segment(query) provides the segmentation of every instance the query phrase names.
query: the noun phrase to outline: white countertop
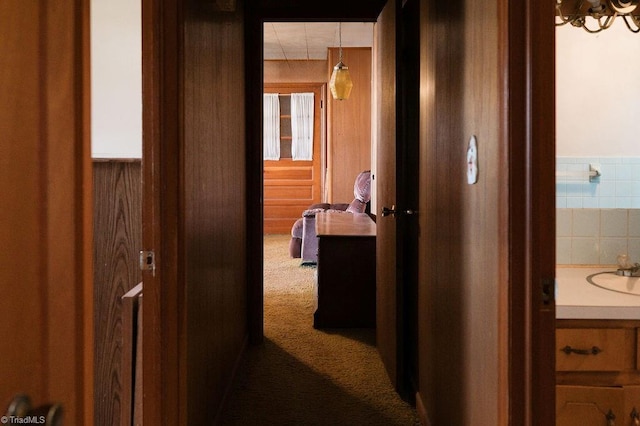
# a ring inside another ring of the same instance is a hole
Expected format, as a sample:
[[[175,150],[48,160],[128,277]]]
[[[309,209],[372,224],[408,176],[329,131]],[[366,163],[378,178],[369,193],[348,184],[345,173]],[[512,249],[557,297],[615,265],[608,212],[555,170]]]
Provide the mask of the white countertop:
[[[556,272],[556,319],[627,319],[640,320],[640,296],[620,293],[595,286],[587,281],[587,276],[595,273],[615,270],[615,267],[590,268],[582,267],[557,267]]]

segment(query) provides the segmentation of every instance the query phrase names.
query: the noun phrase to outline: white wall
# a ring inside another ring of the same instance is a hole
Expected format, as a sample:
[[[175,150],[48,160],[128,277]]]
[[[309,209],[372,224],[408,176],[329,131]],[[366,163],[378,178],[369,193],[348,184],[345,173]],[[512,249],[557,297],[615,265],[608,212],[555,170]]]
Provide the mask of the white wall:
[[[616,157],[635,156],[640,155],[640,34],[633,34],[626,27],[622,19],[618,17],[613,27],[598,34],[590,34],[582,29],[566,25],[556,29],[557,73],[556,77],[557,121],[557,134],[556,147],[558,156],[603,157],[612,156]]]
[[[91,27],[92,129],[92,158],[142,158],[142,98],[141,65],[141,0],[91,0]]]

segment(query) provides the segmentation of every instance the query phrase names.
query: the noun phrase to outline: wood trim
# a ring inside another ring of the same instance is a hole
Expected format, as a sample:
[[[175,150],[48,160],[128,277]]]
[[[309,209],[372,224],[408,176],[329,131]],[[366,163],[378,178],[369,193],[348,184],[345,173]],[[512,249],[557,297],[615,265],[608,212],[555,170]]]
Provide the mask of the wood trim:
[[[145,305],[143,312],[144,339],[143,346],[143,380],[144,384],[143,417],[148,424],[161,425],[185,424],[186,403],[180,404],[180,391],[185,385],[185,363],[181,361],[185,355],[180,352],[179,330],[185,325],[179,313],[184,302],[179,287],[180,248],[178,243],[180,208],[179,198],[181,179],[179,164],[180,140],[180,118],[179,101],[181,56],[179,52],[182,16],[181,0],[142,0],[143,147],[143,229],[142,233],[143,249],[156,251],[156,269],[154,274],[147,272],[143,274]]]
[[[247,179],[247,212],[247,271],[248,293],[248,319],[249,337],[251,343],[261,343],[264,338],[263,253],[263,176],[262,172],[263,158],[262,127],[257,123],[262,123],[263,66],[263,22],[258,11],[252,7],[245,7],[245,46],[246,80],[245,89],[246,111]]]
[[[498,272],[500,279],[498,313],[500,325],[498,329],[498,354],[510,354],[511,331],[516,329],[511,327],[510,305],[511,284],[510,267],[502,261]],[[511,396],[514,390],[510,384],[512,363],[518,360],[519,353],[514,356],[505,356],[499,360],[498,369],[498,388],[499,398],[497,402],[498,416],[498,424],[504,425],[510,424],[512,409],[511,405],[521,403]],[[511,199],[508,185],[503,184],[499,192],[499,210],[500,214],[499,223],[506,226],[500,226],[498,239],[500,243],[500,259],[510,259],[512,248],[510,242],[510,233],[512,229],[510,222],[510,208],[509,203]],[[507,1],[498,1],[498,24],[499,28],[498,43],[498,69],[508,74],[510,56],[508,49],[510,45],[509,18],[509,6]],[[510,143],[508,121],[510,117],[507,108],[509,101],[510,80],[508,75],[500,81],[503,96],[497,100],[502,104],[499,115],[500,126],[498,130],[503,147]],[[506,165],[510,161],[509,154],[510,150],[502,149],[499,154],[501,163]],[[508,182],[509,178],[504,175],[510,172],[504,166],[500,171],[501,182]]]
[[[416,409],[420,422],[421,426],[431,426],[431,424],[426,407],[422,399],[420,392],[417,392],[415,397],[416,401]]]
[[[544,305],[542,301],[542,279],[555,277],[555,184],[554,179],[555,147],[555,29],[553,24],[554,8],[551,1],[533,0],[517,3],[501,0],[500,11],[508,10],[508,35],[501,45],[506,47],[504,53],[508,66],[507,86],[505,91],[508,116],[504,121],[509,127],[505,129],[509,142],[509,190],[508,194],[509,216],[509,348],[509,424],[555,424],[555,308],[554,304]]]
[[[93,344],[95,340],[94,336],[93,271],[93,200],[89,190],[92,186],[91,142],[91,63],[90,42],[91,38],[90,23],[90,1],[75,2],[79,5],[75,15],[79,23],[79,33],[75,41],[75,50],[81,57],[76,63],[79,79],[76,83],[81,91],[77,100],[81,107],[76,133],[82,140],[81,147],[77,153],[82,159],[77,171],[76,181],[78,185],[76,200],[80,200],[82,221],[82,241],[78,243],[82,255],[78,256],[76,268],[81,273],[79,286],[83,288],[82,305],[82,317],[84,325],[83,354],[84,352],[83,371],[84,387],[82,405],[83,403],[84,424],[90,424],[95,420],[94,411],[95,398],[94,391],[95,372]]]

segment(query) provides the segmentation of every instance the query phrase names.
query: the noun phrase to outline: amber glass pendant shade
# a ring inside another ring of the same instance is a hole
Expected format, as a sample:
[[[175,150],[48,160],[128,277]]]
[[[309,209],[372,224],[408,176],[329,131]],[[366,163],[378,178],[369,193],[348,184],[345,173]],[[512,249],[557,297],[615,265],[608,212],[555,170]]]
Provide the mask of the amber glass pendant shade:
[[[353,86],[348,67],[341,61],[334,66],[330,82],[330,88],[333,98],[339,100],[345,100],[349,98]]]

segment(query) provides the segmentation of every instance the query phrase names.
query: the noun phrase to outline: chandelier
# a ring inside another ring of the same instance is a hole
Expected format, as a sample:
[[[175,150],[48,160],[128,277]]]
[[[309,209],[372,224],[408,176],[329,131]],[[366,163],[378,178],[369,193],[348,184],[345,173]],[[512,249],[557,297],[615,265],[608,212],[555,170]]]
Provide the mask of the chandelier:
[[[627,27],[632,33],[640,33],[640,8],[638,8],[640,0],[556,0],[556,26],[560,26],[570,24],[576,27],[580,27],[590,33],[597,33],[603,30],[610,28],[614,21],[618,17],[622,17]]]

